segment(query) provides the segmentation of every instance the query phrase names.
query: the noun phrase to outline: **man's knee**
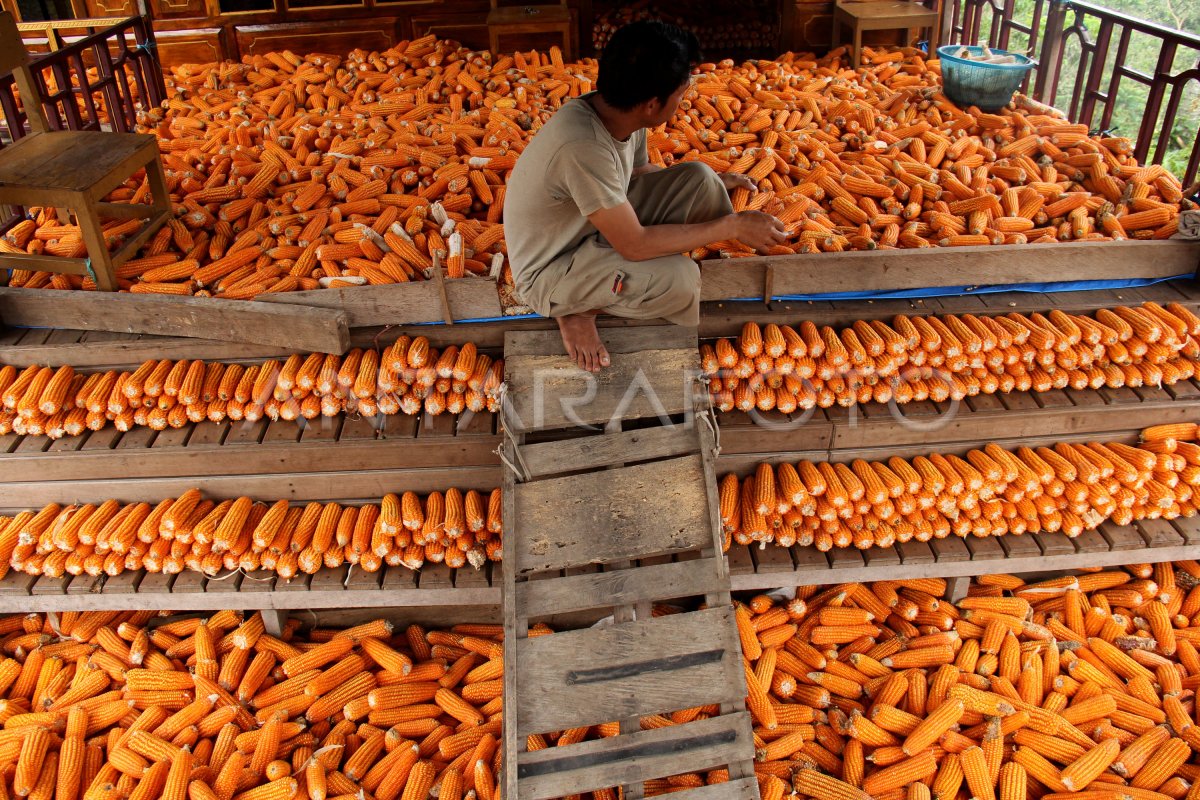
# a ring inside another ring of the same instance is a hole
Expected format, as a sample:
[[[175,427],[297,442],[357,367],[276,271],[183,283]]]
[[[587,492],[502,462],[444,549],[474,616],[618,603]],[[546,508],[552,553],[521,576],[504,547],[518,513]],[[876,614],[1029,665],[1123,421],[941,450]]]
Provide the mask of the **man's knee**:
[[[732,211],[728,193],[719,175],[710,166],[698,161],[681,162],[670,168],[681,170],[680,185],[686,185],[686,190],[693,198],[693,213],[698,217],[688,221],[704,221]]]

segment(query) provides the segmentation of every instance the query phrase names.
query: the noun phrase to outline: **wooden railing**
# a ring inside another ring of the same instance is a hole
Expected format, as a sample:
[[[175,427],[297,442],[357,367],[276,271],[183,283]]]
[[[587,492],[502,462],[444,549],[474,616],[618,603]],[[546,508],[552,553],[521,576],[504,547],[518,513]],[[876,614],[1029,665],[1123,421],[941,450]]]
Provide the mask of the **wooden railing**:
[[[1200,35],[1180,31],[1077,0],[947,0],[943,41],[967,44],[984,43],[997,48],[1027,53],[1039,63],[1022,88],[1039,101],[1063,108],[1072,120],[1088,125],[1094,132],[1109,131],[1121,103],[1142,105],[1141,121],[1137,131],[1117,130],[1135,142],[1133,154],[1140,162],[1161,164],[1172,149],[1180,152],[1183,158],[1176,157],[1177,172],[1186,186],[1194,182],[1200,169],[1200,122],[1180,115],[1188,85],[1195,80],[1200,88]],[[1136,37],[1154,40],[1156,56],[1152,69],[1130,63],[1131,43]]]

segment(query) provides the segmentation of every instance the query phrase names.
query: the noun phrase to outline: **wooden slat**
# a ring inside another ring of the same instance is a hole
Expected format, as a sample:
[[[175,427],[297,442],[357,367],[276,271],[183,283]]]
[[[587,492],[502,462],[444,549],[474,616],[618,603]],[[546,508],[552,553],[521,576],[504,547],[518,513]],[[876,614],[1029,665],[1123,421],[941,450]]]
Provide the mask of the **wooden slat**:
[[[853,275],[856,291],[889,291],[936,286],[973,286],[985,275],[989,284],[1020,284],[1045,280],[1044,264],[1053,263],[1056,280],[1078,280],[1123,279],[1133,277],[1158,278],[1194,273],[1200,258],[1200,242],[1147,242],[1131,240],[1120,242],[1063,242],[1051,244],[997,247],[936,248],[932,250],[855,251],[816,255],[755,257],[730,260],[720,259],[701,261],[702,301],[762,297],[766,269],[773,269],[772,290],[775,296],[819,294],[846,290],[845,275]]]
[[[936,558],[928,543],[913,540],[896,545],[901,557],[902,564],[906,565],[927,564],[935,563]]]
[[[515,489],[515,518],[505,529],[519,532],[514,568],[519,572],[549,570],[591,563],[602,563],[710,546],[711,540],[702,461],[697,455],[658,462],[518,485]]]
[[[731,702],[744,698],[744,681],[740,680],[741,662],[732,608],[722,607],[517,640],[515,651],[522,691],[531,700],[517,704],[517,727],[520,736],[691,707],[700,704]]]
[[[601,340],[610,355],[640,354],[649,351],[693,348],[697,341],[696,329],[677,326],[656,324],[642,327],[604,328],[600,333]],[[504,351],[507,366],[509,359],[520,356],[548,356],[557,355],[565,358],[561,335],[557,330],[544,330],[526,331],[509,331],[505,336]]]
[[[198,481],[192,476],[132,480],[122,479],[0,483],[0,508],[26,508],[50,503],[99,502],[110,498],[126,502],[157,502],[168,497],[174,497],[201,482],[206,497],[218,500],[246,496],[297,501],[322,500],[377,500],[384,495],[400,487],[420,493],[443,491],[449,486],[490,492],[499,482],[499,469],[494,466],[461,469],[391,469],[354,472],[322,472],[233,475],[217,475]]]
[[[556,613],[564,613],[586,609],[630,605],[643,601],[662,600],[702,595],[718,583],[720,570],[715,559],[700,559],[683,562],[652,565],[599,573],[570,575],[566,577],[517,583],[518,605],[527,617],[536,618]]]
[[[689,723],[585,742],[560,748],[550,748],[524,753],[519,756],[520,800],[544,800],[577,792],[643,781],[650,778],[715,767],[748,757],[751,747],[748,713],[742,712]],[[739,788],[737,784],[720,784],[721,788],[730,787],[728,797],[732,800],[747,798],[747,787]]]
[[[346,313],[337,310],[271,303],[143,294],[112,293],[97,303],[95,294],[37,289],[0,288],[0,316],[10,325],[54,328],[66,323],[78,328],[143,333],[168,336],[255,343],[317,352],[341,354],[350,347]]]
[[[274,304],[293,304],[299,306],[343,311],[350,327],[443,322],[442,302],[438,287],[434,281],[420,281],[400,284],[329,289],[260,295],[256,300]],[[446,281],[445,288],[451,314],[457,320],[498,318],[502,315],[496,283],[493,279],[477,277]]]
[[[566,472],[591,470],[634,461],[647,461],[697,452],[698,441],[695,429],[690,425],[651,428],[526,445],[520,447],[521,463],[529,479]]]

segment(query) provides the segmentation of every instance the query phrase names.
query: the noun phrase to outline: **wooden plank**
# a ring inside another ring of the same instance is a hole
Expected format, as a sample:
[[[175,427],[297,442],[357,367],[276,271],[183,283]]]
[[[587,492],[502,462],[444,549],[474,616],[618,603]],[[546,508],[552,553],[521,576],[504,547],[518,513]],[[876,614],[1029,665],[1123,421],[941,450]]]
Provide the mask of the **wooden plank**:
[[[89,330],[105,330],[262,344],[316,352],[342,354],[350,345],[346,313],[339,310],[272,303],[144,294],[111,293],[98,303],[94,294],[36,289],[17,289],[0,287],[0,316],[10,325],[53,328],[69,321],[71,325]]]
[[[1041,554],[1041,549],[1035,541],[1036,534],[1024,534],[1022,535],[1007,535],[998,537],[1001,544],[1009,558],[1016,558],[1035,557]]]
[[[945,538],[931,540],[930,545],[939,563],[944,562],[952,562],[967,561],[971,558],[970,553],[963,539],[952,535]]]
[[[1033,395],[1036,402],[1043,408],[1068,408],[1073,407],[1073,404],[1068,396],[1062,390],[1053,390],[1048,392],[1036,393]]]
[[[31,575],[21,572],[10,570],[0,581],[0,596],[14,596],[25,597],[29,595],[32,587],[37,580],[39,576]]]
[[[196,442],[202,432],[215,436],[225,432],[210,423],[196,428],[185,447],[162,448],[161,433],[154,446],[132,459],[122,450],[87,450],[87,442],[79,452],[62,453],[51,450],[44,453],[0,454],[0,475],[18,477],[26,482],[150,478],[246,475],[262,476],[335,470],[440,468],[486,466],[496,471],[500,463],[494,453],[499,436],[461,436],[442,440],[398,439],[387,440],[361,439],[338,443],[334,452],[329,449],[329,441],[304,439],[300,442],[254,443],[255,429],[237,425],[234,440],[225,444]],[[242,443],[235,441],[243,436],[250,441]]]
[[[323,567],[313,574],[309,587],[310,591],[331,591],[340,592],[345,591],[345,584],[348,576],[349,564],[334,568]]]
[[[259,569],[244,574],[238,588],[238,594],[255,594],[268,593],[273,592],[277,577],[274,573]]]
[[[1111,522],[1104,522],[1099,526],[1098,531],[1107,542],[1111,551],[1126,551],[1139,549],[1145,546],[1143,540],[1136,530],[1129,526],[1119,526]]]
[[[989,284],[1020,284],[1045,280],[1044,263],[1053,263],[1057,281],[1168,277],[1194,273],[1200,260],[1200,242],[1126,241],[1118,242],[1061,242],[1050,244],[879,251],[853,251],[815,255],[752,257],[733,260],[716,259],[701,261],[702,301],[762,297],[766,267],[773,268],[773,296],[808,295],[846,291],[845,275],[854,275],[854,287],[859,291],[890,291],[937,286],[975,286],[983,275]]]
[[[747,547],[733,543],[730,547],[726,555],[729,568],[729,574],[750,575],[755,574],[754,563]]]
[[[1059,555],[1066,555],[1075,553],[1075,548],[1070,539],[1060,532],[1048,533],[1044,532],[1036,535],[1036,539],[1044,554],[1048,556]]]
[[[138,594],[143,595],[156,596],[160,597],[169,594],[176,577],[176,575],[160,573],[147,573],[138,586]]]
[[[790,548],[796,571],[829,570],[829,560],[824,552],[811,545],[803,546],[796,545]]]
[[[896,545],[903,565],[930,564],[935,563],[936,558],[928,543],[915,540],[911,540]]]
[[[1148,519],[1135,522],[1134,527],[1138,530],[1149,547],[1159,547],[1176,546],[1185,543],[1183,536],[1168,521],[1161,519]]]
[[[1013,411],[1026,411],[1038,409],[1039,405],[1031,393],[1016,392],[999,396],[1001,401],[1008,410]]]
[[[631,352],[622,352],[650,336],[609,336],[611,365],[597,375],[578,368],[563,355],[508,355],[512,350],[535,349],[541,345],[531,334],[510,334],[506,343],[505,367],[512,428],[528,431],[594,425],[604,426],[617,417],[629,419],[677,414],[692,409],[699,359],[694,338],[688,347],[664,349],[664,337],[659,337],[659,343]],[[668,338],[681,338],[677,328]],[[652,327],[634,331],[659,330]]]
[[[1075,537],[1074,541],[1077,551],[1084,553],[1103,551],[1109,551],[1108,543],[1098,531],[1094,530],[1085,530],[1079,536]]]
[[[1172,525],[1188,545],[1200,543],[1200,517],[1181,517],[1171,521]]]
[[[519,572],[549,570],[590,563],[601,563],[710,546],[711,540],[702,461],[698,455],[515,486],[515,516],[513,525],[505,529],[521,532],[513,566]],[[605,536],[596,536],[595,531],[604,531]]]
[[[518,736],[682,709],[701,704],[733,702],[744,698],[739,648],[732,608],[720,607],[617,624],[609,627],[578,630],[516,640],[515,667],[527,691],[535,691],[538,701],[518,704],[516,709]]]
[[[601,330],[600,338],[610,355],[622,355],[637,354],[647,351],[689,349],[697,345],[697,332],[695,328],[657,324],[630,328],[606,328]],[[507,366],[510,359],[520,356],[562,356],[565,360],[561,335],[557,330],[539,330],[535,331],[512,331],[505,335],[504,354]]]
[[[980,537],[972,536],[967,538],[965,542],[971,554],[971,560],[978,561],[1006,558],[1006,554],[999,541],[999,537]]]
[[[428,562],[423,565],[418,574],[418,587],[422,589],[447,589],[453,587],[451,570],[443,563]]]
[[[719,569],[715,559],[700,559],[683,562],[649,565],[600,573],[571,575],[547,580],[530,581],[517,584],[518,606],[526,616],[533,618],[588,609],[630,605],[645,601],[672,599],[702,595],[719,582]]]
[[[418,281],[399,284],[275,293],[257,296],[256,301],[273,304],[284,304],[343,311],[349,327],[443,322],[442,299],[435,281]],[[491,319],[503,316],[495,279],[473,277],[445,282],[446,300],[454,320]]]
[[[565,747],[546,748],[519,754],[520,800],[545,800],[578,792],[638,782],[654,777],[695,770],[703,770],[747,758],[753,746],[749,736],[749,715],[745,711],[698,721],[585,742]],[[756,786],[753,778],[744,778],[742,783],[718,783],[724,792],[695,800],[710,800],[715,797],[743,800],[754,797]]]
[[[831,569],[837,570],[861,567],[865,565],[865,560],[861,551],[855,548],[841,548],[835,547],[827,553],[828,558]]]
[[[178,574],[171,586],[171,594],[199,594],[205,591],[206,578],[203,574],[190,571],[185,571]]]
[[[454,572],[454,584],[455,588],[485,588],[491,585],[488,576],[487,564],[480,568],[475,568],[468,563],[466,566],[458,568]]]
[[[1111,403],[1115,405],[1128,405],[1139,404],[1142,402],[1140,397],[1130,387],[1123,387],[1119,388],[1105,388],[1098,391]]]
[[[767,545],[767,548],[750,548],[750,554],[755,564],[755,571],[760,574],[777,573],[792,573],[795,568],[788,549],[774,545]]]
[[[863,551],[864,560],[868,566],[889,567],[899,566],[902,562],[901,561],[900,553],[893,547],[883,547],[873,546]]]
[[[68,585],[74,576],[67,574],[59,577],[39,576],[30,589],[31,594],[37,596],[57,596],[66,594]]]
[[[647,461],[697,452],[699,446],[695,429],[690,426],[666,426],[524,445],[520,449],[521,465],[530,479],[565,472],[596,469],[634,461]]]
[[[367,591],[380,589],[385,571],[380,569],[373,572],[369,572],[357,566],[351,566],[346,584],[346,591]]]
[[[384,591],[407,590],[415,590],[417,586],[417,573],[413,570],[403,566],[387,566],[384,572],[381,587]]]

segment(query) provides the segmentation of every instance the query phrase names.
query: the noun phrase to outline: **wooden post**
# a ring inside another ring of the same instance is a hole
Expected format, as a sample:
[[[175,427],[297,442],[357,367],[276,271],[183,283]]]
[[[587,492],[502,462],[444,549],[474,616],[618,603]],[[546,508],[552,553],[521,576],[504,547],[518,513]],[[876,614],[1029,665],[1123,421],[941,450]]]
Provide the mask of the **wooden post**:
[[[1065,20],[1069,8],[1066,0],[1049,0],[1043,38],[1038,59],[1037,75],[1033,95],[1035,99],[1047,105],[1054,106],[1056,98],[1058,81],[1064,53],[1064,44],[1063,35]]]
[[[266,609],[261,612],[264,623],[265,632],[270,636],[279,637],[281,636],[288,617],[288,611],[280,609]]]
[[[970,583],[970,577],[966,577],[961,576],[947,579],[947,599],[954,603],[958,602],[966,597]]]

